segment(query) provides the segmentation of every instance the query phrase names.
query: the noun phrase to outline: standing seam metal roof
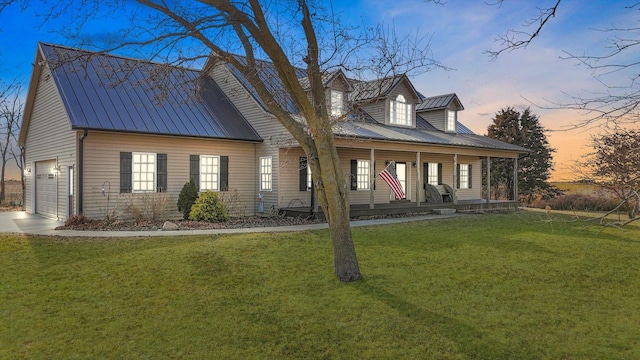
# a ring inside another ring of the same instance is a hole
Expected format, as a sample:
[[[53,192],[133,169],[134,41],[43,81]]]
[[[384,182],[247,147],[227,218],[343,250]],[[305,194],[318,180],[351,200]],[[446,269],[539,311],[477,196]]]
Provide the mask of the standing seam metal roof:
[[[214,81],[206,76],[201,78],[199,70],[183,68],[51,45],[42,43],[38,45],[51,70],[53,80],[58,89],[73,128],[112,131],[257,141],[263,140],[228,99]]]

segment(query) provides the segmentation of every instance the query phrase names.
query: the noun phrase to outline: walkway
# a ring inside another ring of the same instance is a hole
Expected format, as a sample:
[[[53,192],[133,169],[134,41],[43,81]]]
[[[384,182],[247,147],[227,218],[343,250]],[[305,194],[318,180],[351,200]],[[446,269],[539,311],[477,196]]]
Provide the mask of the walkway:
[[[303,225],[271,227],[264,227],[229,229],[186,230],[170,231],[88,231],[66,230],[55,230],[56,226],[61,226],[62,222],[27,213],[21,212],[0,212],[0,233],[17,233],[37,235],[72,237],[132,237],[202,235],[251,233],[266,232],[288,232],[324,229],[329,228],[326,223]],[[393,224],[398,223],[436,219],[441,219],[459,216],[461,214],[445,215],[436,215],[431,214],[412,217],[386,218],[367,220],[359,220],[350,222],[352,227]]]

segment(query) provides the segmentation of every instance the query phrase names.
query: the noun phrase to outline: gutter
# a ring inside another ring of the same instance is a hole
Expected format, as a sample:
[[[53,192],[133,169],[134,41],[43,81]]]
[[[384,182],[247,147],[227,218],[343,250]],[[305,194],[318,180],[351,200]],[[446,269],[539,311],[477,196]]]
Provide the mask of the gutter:
[[[79,140],[78,159],[78,168],[77,172],[78,180],[78,214],[83,214],[83,157],[84,153],[83,149],[84,143],[83,145],[84,140],[88,135],[88,131],[89,130],[85,129],[82,136]]]

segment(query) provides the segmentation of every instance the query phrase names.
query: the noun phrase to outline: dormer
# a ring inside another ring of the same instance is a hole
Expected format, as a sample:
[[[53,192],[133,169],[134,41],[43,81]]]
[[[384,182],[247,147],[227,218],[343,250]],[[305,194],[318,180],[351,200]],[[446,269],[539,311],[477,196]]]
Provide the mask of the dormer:
[[[426,98],[416,107],[416,112],[438,130],[449,133],[456,133],[458,126],[458,112],[464,110],[463,106],[455,93],[451,94],[437,96]]]
[[[392,126],[415,128],[416,126],[415,107],[419,102],[420,97],[406,75],[402,74],[397,76],[384,78],[366,82],[358,82],[354,84],[353,100],[377,122]]]
[[[327,106],[328,106],[329,115],[333,117],[339,117],[345,114],[348,109],[348,103],[349,93],[354,89],[341,69],[333,72],[327,73],[326,79],[323,75],[323,83],[325,87],[325,97],[328,102]]]

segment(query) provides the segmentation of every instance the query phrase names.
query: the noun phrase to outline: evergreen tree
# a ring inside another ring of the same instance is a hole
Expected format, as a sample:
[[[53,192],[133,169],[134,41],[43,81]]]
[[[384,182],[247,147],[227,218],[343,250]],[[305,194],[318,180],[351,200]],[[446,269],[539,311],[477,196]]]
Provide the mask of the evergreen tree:
[[[554,188],[548,183],[550,172],[553,168],[552,155],[556,150],[550,147],[544,129],[539,122],[539,118],[527,108],[521,113],[510,106],[500,110],[493,119],[493,123],[487,129],[489,137],[526,148],[531,151],[529,156],[523,158],[518,161],[518,188],[519,196],[525,198],[527,203],[530,203],[534,194],[540,192],[544,194],[550,193]],[[513,166],[514,162],[510,159],[491,159],[491,181],[492,193],[498,198],[508,196],[514,192]]]

